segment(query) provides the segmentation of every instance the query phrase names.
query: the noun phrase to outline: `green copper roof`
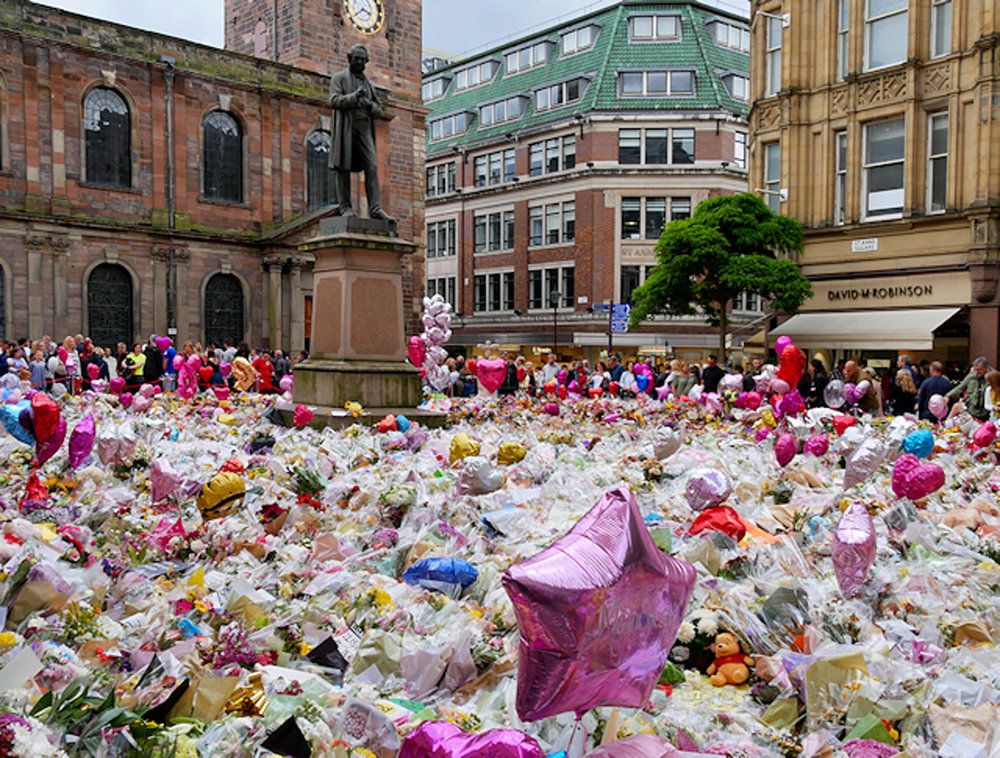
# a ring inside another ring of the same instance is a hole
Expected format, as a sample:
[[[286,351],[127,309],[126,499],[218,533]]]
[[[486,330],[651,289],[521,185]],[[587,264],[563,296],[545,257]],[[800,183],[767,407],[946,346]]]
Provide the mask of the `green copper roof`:
[[[746,28],[746,20],[694,2],[646,3],[625,1],[465,59],[425,75],[425,82],[443,75],[453,77],[455,72],[476,63],[494,59],[501,64],[490,83],[456,92],[454,77],[443,97],[426,103],[433,110],[427,117],[428,125],[437,118],[462,111],[474,113],[467,132],[427,143],[429,154],[464,143],[481,141],[591,112],[698,111],[722,111],[746,114],[748,103],[731,98],[720,76],[731,72],[748,75],[749,54],[716,44],[707,23],[717,19]],[[672,97],[622,96],[619,91],[620,70],[689,70],[695,73],[695,94]],[[646,13],[679,16],[681,33],[677,41],[637,42],[629,40],[629,17]],[[580,100],[555,108],[535,112],[534,89],[576,77],[583,77],[590,82]],[[530,96],[521,118],[483,127],[479,122],[479,105],[519,94]],[[505,54],[541,40],[555,43],[547,62],[523,72],[507,75]],[[589,50],[568,56],[561,56],[561,33],[590,23],[601,28]]]

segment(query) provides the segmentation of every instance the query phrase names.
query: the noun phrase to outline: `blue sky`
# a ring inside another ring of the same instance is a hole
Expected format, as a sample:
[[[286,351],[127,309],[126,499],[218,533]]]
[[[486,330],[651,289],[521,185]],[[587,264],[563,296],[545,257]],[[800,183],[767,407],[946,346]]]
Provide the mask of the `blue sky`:
[[[561,17],[575,15],[584,11],[613,4],[614,0],[599,0],[590,3],[577,0],[543,0],[539,2],[526,2],[522,0],[424,0],[424,45],[456,55],[474,51],[519,35],[534,27],[556,22]],[[45,4],[79,13],[192,40],[219,47],[223,45],[224,0],[66,0],[49,0]],[[748,0],[707,0],[706,4],[747,12]]]

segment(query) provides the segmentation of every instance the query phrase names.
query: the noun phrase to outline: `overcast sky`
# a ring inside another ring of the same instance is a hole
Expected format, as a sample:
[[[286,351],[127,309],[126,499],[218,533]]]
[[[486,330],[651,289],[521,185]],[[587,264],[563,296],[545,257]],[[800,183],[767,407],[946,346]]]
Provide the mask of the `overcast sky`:
[[[457,55],[475,51],[494,44],[498,44],[538,26],[544,26],[568,16],[613,4],[616,0],[599,0],[592,2],[577,0],[543,0],[532,2],[520,0],[424,0],[424,46]],[[83,14],[172,35],[219,47],[223,46],[223,0],[75,0],[48,0],[45,4]],[[705,3],[747,13],[748,0],[707,0]]]

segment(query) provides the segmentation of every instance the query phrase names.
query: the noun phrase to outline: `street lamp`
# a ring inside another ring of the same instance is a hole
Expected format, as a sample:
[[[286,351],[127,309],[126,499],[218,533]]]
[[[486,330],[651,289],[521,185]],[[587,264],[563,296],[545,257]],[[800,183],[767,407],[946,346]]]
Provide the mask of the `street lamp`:
[[[558,342],[557,335],[557,314],[561,296],[559,291],[557,289],[553,289],[549,295],[549,303],[553,310],[553,354],[557,354],[557,346]]]

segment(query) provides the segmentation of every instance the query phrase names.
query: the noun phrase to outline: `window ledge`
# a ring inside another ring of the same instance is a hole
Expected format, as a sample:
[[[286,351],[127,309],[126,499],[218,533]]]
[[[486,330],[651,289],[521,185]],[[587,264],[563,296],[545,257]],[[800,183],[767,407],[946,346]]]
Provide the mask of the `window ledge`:
[[[124,187],[115,185],[98,183],[94,182],[80,181],[78,186],[93,189],[97,189],[107,191],[119,192],[128,194],[141,195],[143,194],[143,190],[132,187]]]
[[[575,244],[575,240],[569,240],[569,241],[557,243],[552,243],[537,245],[528,245],[528,251],[539,251],[570,247],[571,247]]]
[[[903,213],[895,213],[893,214],[889,214],[863,217],[860,221],[860,223],[875,223],[888,221],[899,220],[903,218]]]
[[[511,254],[515,252],[514,248],[506,249],[491,251],[474,252],[474,257],[493,257],[507,255]]]
[[[206,204],[237,208],[252,209],[252,205],[244,201],[231,201],[207,198],[202,195],[198,195],[198,202]]]

